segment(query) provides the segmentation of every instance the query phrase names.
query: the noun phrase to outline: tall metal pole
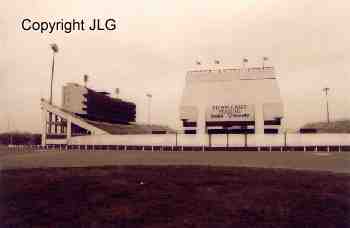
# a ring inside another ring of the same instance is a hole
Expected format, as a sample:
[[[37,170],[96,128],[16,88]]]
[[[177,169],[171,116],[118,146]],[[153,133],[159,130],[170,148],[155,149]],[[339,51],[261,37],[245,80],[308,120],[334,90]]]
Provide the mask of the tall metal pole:
[[[118,88],[115,89],[116,97],[116,98],[120,99],[119,98],[120,89]]]
[[[84,74],[84,79],[83,77],[84,81],[84,85],[86,89],[87,88],[87,84],[89,79],[89,76],[86,74]]]
[[[54,71],[55,57],[55,53],[59,52],[58,51],[58,47],[57,44],[52,44],[50,45],[53,52],[52,65],[51,73],[50,88],[50,93],[49,104],[52,104],[52,95],[53,87]],[[50,135],[51,134],[52,126],[52,112],[49,112],[49,127],[48,131]]]
[[[11,145],[12,145],[12,134],[10,130],[10,120],[8,117],[8,128],[9,140],[8,144]]]
[[[52,66],[51,72],[50,89],[50,93],[49,104],[52,104],[52,93],[53,83],[54,69],[55,57],[55,53],[53,50]],[[49,127],[48,131],[50,135],[52,131],[52,112],[49,112]]]
[[[152,95],[150,94],[146,94],[146,95],[148,98],[148,125],[152,124],[151,123],[151,101]]]
[[[326,102],[327,112],[327,123],[330,123],[329,113],[329,109],[328,98]]]
[[[52,65],[51,73],[50,88],[50,96],[49,103],[52,104],[52,92],[53,82],[54,72],[55,56],[55,52],[53,52]]]
[[[53,50],[52,65],[51,73],[50,88],[50,96],[49,103],[52,104],[52,93],[53,85],[54,73],[55,57],[55,53],[59,52],[58,51],[58,47],[56,43],[50,45],[51,47],[52,52]]]
[[[328,90],[329,92],[330,88],[326,87],[324,88],[323,89],[324,93],[325,91],[326,103],[327,118],[327,123],[330,123],[329,111],[328,96]]]

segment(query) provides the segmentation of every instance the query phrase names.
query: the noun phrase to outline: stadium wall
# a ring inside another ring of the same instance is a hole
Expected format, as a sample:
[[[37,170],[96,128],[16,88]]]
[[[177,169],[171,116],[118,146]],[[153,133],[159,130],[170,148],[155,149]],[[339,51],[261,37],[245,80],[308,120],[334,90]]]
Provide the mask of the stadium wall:
[[[285,146],[283,145],[292,146],[329,146],[350,145],[350,134],[283,134],[267,135],[263,134],[259,135],[237,135],[215,134],[211,135],[203,134],[204,135],[196,134],[191,135],[185,134],[176,134],[152,135],[100,135],[78,136],[70,138],[68,142],[69,145],[118,145],[163,146],[203,146],[224,147],[228,146],[233,147],[240,147],[245,146],[245,142],[247,142],[247,146]],[[47,144],[55,144],[48,140]]]

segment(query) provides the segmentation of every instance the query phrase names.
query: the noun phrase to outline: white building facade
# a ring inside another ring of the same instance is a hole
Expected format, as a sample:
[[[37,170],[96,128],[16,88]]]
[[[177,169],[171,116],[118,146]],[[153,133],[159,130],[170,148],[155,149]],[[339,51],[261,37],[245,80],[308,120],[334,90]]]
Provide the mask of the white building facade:
[[[182,120],[184,132],[188,134],[271,134],[281,133],[281,126],[283,115],[283,105],[278,84],[273,67],[254,67],[252,68],[237,68],[208,70],[188,71],[186,77],[186,83],[183,91],[180,109],[180,119]]]

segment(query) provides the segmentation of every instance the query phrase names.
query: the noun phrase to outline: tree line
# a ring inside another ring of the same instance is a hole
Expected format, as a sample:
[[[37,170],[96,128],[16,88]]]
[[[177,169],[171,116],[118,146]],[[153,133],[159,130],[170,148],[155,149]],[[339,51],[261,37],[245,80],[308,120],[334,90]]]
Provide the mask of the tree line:
[[[0,144],[7,145],[40,145],[41,143],[41,134],[30,133],[26,132],[6,132],[4,133],[0,133]]]

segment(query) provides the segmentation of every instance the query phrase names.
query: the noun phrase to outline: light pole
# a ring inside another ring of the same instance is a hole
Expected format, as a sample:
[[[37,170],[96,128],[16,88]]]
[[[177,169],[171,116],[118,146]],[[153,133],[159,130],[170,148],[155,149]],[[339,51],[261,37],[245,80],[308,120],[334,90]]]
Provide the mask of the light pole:
[[[328,96],[328,90],[329,92],[330,88],[326,87],[324,88],[323,89],[324,93],[325,91],[326,103],[327,118],[327,122],[328,124],[330,123],[329,112]]]
[[[52,89],[53,85],[54,73],[55,55],[55,53],[59,52],[58,51],[58,47],[57,44],[54,43],[50,45],[53,52],[52,65],[51,73],[50,88],[50,99],[49,101],[51,105],[52,103]]]
[[[84,74],[84,85],[87,89],[87,85],[89,78],[90,77],[86,74]]]
[[[54,54],[58,52],[58,48],[57,44],[54,43],[50,45],[52,52],[53,50],[52,67],[51,72],[50,89],[50,93],[49,104],[52,104],[52,93],[53,87],[54,71],[55,56],[56,55]],[[49,134],[51,134],[52,126],[52,112],[49,112]]]
[[[118,99],[119,97],[120,89],[118,88],[115,89],[116,98]]]
[[[8,144],[11,145],[12,145],[12,140],[13,142],[12,137],[12,133],[10,129],[10,116],[8,119],[8,129],[9,139]]]
[[[151,102],[152,94],[148,93],[146,95],[148,99],[148,125],[152,124],[151,123]]]

